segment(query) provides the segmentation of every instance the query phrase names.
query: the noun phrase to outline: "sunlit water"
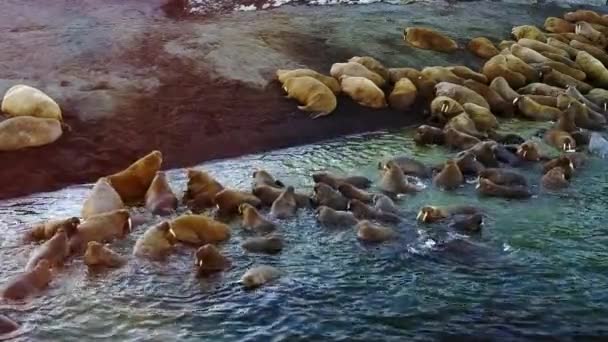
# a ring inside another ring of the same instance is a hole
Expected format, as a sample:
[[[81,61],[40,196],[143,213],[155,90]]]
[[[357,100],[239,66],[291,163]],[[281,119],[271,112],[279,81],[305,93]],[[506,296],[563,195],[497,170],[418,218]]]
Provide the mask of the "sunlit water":
[[[246,253],[238,246],[247,235],[235,223],[231,240],[220,247],[233,261],[234,267],[222,275],[202,280],[194,277],[193,250],[183,246],[165,263],[152,263],[130,257],[127,267],[96,274],[89,273],[80,259],[72,261],[64,272],[54,279],[49,290],[25,305],[1,304],[0,310],[24,324],[16,340],[57,341],[107,340],[112,341],[264,341],[377,340],[381,341],[430,340],[450,334],[480,336],[510,340],[542,335],[608,334],[608,273],[607,232],[608,180],[605,173],[607,160],[592,159],[585,169],[577,173],[570,189],[553,195],[539,189],[539,167],[522,168],[536,194],[531,200],[517,201],[477,197],[471,183],[454,192],[440,192],[425,179],[426,191],[400,200],[405,221],[397,226],[399,239],[378,245],[364,245],[357,241],[354,230],[328,230],[317,225],[312,211],[301,210],[296,219],[282,221],[280,231],[288,244],[282,253],[272,256]],[[392,133],[382,132],[210,163],[202,165],[227,186],[248,190],[252,169],[265,168],[284,181],[295,185],[301,192],[311,191],[311,172],[325,170],[348,174],[362,174],[376,180],[378,159],[405,153],[433,165],[451,154],[442,147],[417,147],[413,142],[411,129]],[[50,218],[77,215],[91,184],[0,203],[2,279],[21,271],[33,246],[19,242],[26,224]],[[483,207],[488,217],[482,235],[469,237],[456,234],[439,225],[420,226],[415,223],[416,212],[423,204],[438,204],[465,203]],[[246,269],[255,264],[271,264],[284,272],[280,280],[254,291],[245,291],[237,282]],[[150,225],[160,220],[137,210],[148,219],[128,239],[113,244],[113,248],[128,256],[136,239]],[[184,169],[168,172],[175,191],[181,194],[186,182]],[[504,123],[503,127],[530,136],[543,125]]]

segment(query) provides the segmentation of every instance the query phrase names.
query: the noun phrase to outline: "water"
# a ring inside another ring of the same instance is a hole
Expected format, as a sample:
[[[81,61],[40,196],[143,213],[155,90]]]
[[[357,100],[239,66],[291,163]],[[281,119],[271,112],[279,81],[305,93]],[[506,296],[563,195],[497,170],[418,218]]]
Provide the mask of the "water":
[[[438,191],[426,180],[426,191],[404,198],[399,204],[407,219],[397,227],[399,239],[379,245],[361,245],[352,230],[329,230],[318,226],[311,211],[300,211],[297,219],[282,221],[280,232],[286,239],[287,248],[275,257],[245,253],[238,245],[247,235],[234,224],[233,237],[220,249],[233,260],[234,268],[222,275],[199,281],[194,275],[193,250],[183,246],[163,264],[131,259],[126,267],[101,273],[89,273],[80,259],[72,261],[64,272],[54,279],[48,292],[24,305],[1,304],[0,309],[25,325],[16,340],[57,341],[107,340],[112,341],[211,341],[383,340],[430,340],[453,335],[515,340],[543,336],[606,335],[608,316],[608,255],[606,245],[608,186],[605,160],[592,159],[585,169],[577,174],[569,190],[553,194],[539,190],[539,167],[521,168],[537,194],[527,202],[476,197],[471,183],[452,193]],[[394,132],[381,132],[206,164],[202,165],[227,186],[248,190],[252,169],[265,168],[302,191],[311,191],[310,173],[318,170],[362,174],[377,180],[377,160],[405,152],[433,165],[450,154],[442,147],[416,147],[412,140],[412,129]],[[77,215],[91,184],[0,202],[0,230],[4,233],[0,245],[0,271],[3,279],[21,270],[32,248],[18,241],[26,224],[50,218]],[[450,233],[440,226],[418,226],[415,222],[416,211],[424,204],[440,204],[465,203],[483,207],[489,217],[481,235],[470,237]],[[246,269],[255,264],[271,264],[284,272],[281,280],[254,291],[244,291],[237,282]],[[160,220],[135,209],[148,220],[126,239],[112,246],[124,255],[130,255],[135,239],[150,225]],[[530,137],[542,124],[507,122],[501,126]],[[186,183],[184,169],[167,172],[175,191],[181,193]]]

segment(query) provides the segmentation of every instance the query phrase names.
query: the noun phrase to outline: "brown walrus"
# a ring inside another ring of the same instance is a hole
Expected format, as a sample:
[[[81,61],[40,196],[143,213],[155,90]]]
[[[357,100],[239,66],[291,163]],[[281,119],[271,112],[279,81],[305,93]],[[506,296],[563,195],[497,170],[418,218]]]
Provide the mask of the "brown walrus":
[[[70,232],[74,231],[80,223],[80,219],[76,217],[72,217],[67,219],[59,219],[51,220],[41,223],[34,225],[25,235],[24,240],[29,241],[45,241],[53,237],[59,228],[63,228],[65,232]]]
[[[216,206],[214,201],[216,194],[225,189],[224,188],[221,183],[214,179],[211,175],[206,172],[192,169],[188,169],[187,172],[188,180],[187,185],[187,189],[184,194],[183,198],[183,202],[187,204],[192,210],[199,210]]]
[[[276,180],[270,173],[265,170],[255,170],[252,175],[253,180],[252,185],[252,189],[255,189],[256,187],[264,185],[277,188],[283,188],[285,187],[284,183],[279,180]]]
[[[262,206],[270,207],[279,196],[282,192],[282,189],[268,186],[267,185],[257,186],[257,187],[253,189],[252,193],[261,200]],[[298,193],[295,193],[296,202],[299,208],[308,208],[312,206],[312,199],[310,196]]]
[[[162,161],[162,153],[159,151],[154,151],[139,159],[124,170],[107,177],[108,181],[121,197],[124,203],[130,204],[143,202],[146,193],[156,174],[160,169]]]
[[[426,125],[420,125],[416,130],[416,132],[413,138],[416,144],[421,145],[443,145],[445,142],[445,134],[441,129],[434,127]]]
[[[244,203],[239,206],[239,211],[242,216],[242,225],[244,229],[253,231],[261,234],[265,234],[270,233],[276,230],[277,226],[276,224],[268,220],[262,216],[255,207],[247,203]]]
[[[506,185],[504,186],[518,185],[527,187],[528,185],[526,178],[522,175],[514,171],[506,169],[498,168],[488,168],[480,172],[479,177],[487,179],[498,185]]]
[[[34,268],[19,274],[7,280],[0,290],[1,298],[12,300],[22,300],[35,294],[46,288],[52,279],[51,266],[48,260],[42,258]]]
[[[116,239],[125,237],[131,230],[131,221],[129,211],[122,209],[113,212],[96,215],[88,219],[78,226],[76,233],[71,236],[69,240],[70,250],[72,254],[80,254],[84,253],[89,241],[106,242],[110,242]]]
[[[248,238],[240,245],[243,249],[249,252],[257,253],[276,254],[280,252],[284,247],[284,241],[280,236],[276,235],[269,235],[271,236],[259,237],[254,237]]]
[[[295,196],[295,189],[291,186],[287,186],[279,196],[273,203],[271,207],[270,214],[272,216],[279,219],[284,219],[294,217],[298,208],[297,203]]]
[[[409,27],[403,30],[403,39],[416,48],[424,49],[447,53],[452,52],[458,49],[458,44],[452,39],[432,29],[419,27]]]
[[[52,268],[61,267],[70,254],[69,241],[68,239],[75,233],[76,229],[75,227],[72,231],[65,231],[64,228],[59,228],[53,237],[34,250],[31,255],[25,267],[26,270],[31,270],[37,265],[39,261],[44,259],[50,262]]]
[[[343,183],[347,183],[361,189],[365,189],[369,188],[372,182],[368,178],[361,176],[357,176],[339,177],[327,172],[317,172],[312,175],[313,181],[316,183],[322,182],[332,187],[332,188],[337,189],[339,185]]]
[[[567,152],[575,151],[574,150],[576,147],[576,143],[573,137],[567,132],[556,129],[550,129],[545,133],[544,140],[550,145],[558,149]]]
[[[206,244],[201,247],[196,251],[195,258],[196,258],[195,263],[197,267],[197,277],[205,277],[215,273],[221,272],[229,268],[233,265],[227,257],[223,256],[215,246],[211,244]]]
[[[242,191],[230,189],[224,189],[215,195],[214,200],[218,209],[218,213],[225,216],[228,215],[233,215],[238,213],[239,207],[242,203],[247,203],[255,207],[260,207],[262,203],[260,199],[254,195],[250,193]]]
[[[550,190],[558,190],[566,188],[571,184],[566,177],[564,169],[560,167],[555,167],[543,175],[541,179],[541,183],[544,188]]]
[[[389,161],[384,165],[384,169],[382,171],[382,176],[380,180],[378,185],[381,190],[388,193],[396,194],[414,193],[423,190],[407,181],[403,172],[395,162]]]
[[[464,177],[455,160],[448,160],[443,168],[433,179],[433,184],[438,187],[447,190],[452,190],[457,188],[464,183]]]
[[[395,237],[396,233],[393,229],[375,224],[367,220],[363,220],[358,223],[356,227],[357,233],[357,238],[363,241],[377,243],[386,241],[391,239]]]
[[[507,186],[505,185],[499,185],[494,183],[488,179],[484,178],[480,178],[477,187],[477,192],[481,195],[493,197],[499,197],[511,199],[526,199],[531,197],[532,195],[528,188],[524,186],[518,185]]]
[[[372,207],[358,200],[354,199],[349,201],[348,210],[352,212],[356,218],[360,220],[364,219],[373,220],[390,223],[397,223],[401,221],[400,217],[392,213],[384,212],[377,210],[373,207]]]
[[[421,208],[417,215],[417,220],[424,223],[431,223],[440,221],[450,217],[454,215],[470,215],[477,214],[482,211],[476,207],[463,205],[449,206],[430,206],[428,205]]]
[[[346,183],[343,183],[339,185],[337,190],[345,197],[349,199],[356,199],[366,203],[371,203],[373,199],[373,194],[361,189],[357,188],[350,184]]]
[[[117,268],[127,263],[126,259],[114,251],[100,243],[95,241],[90,241],[87,246],[87,249],[84,255],[84,263],[89,267],[102,267]]]
[[[231,231],[229,226],[204,215],[182,215],[170,221],[171,230],[176,235],[176,240],[190,244],[199,246],[209,243],[218,243],[229,239],[231,235]]]
[[[334,209],[343,211],[347,209],[348,204],[348,200],[337,191],[330,186],[322,182],[316,183],[313,189],[314,193],[313,199],[318,206],[326,206]]]
[[[142,236],[137,239],[133,249],[133,255],[154,260],[163,260],[173,251],[175,242],[177,241],[177,235],[172,229],[170,224],[168,221],[164,221],[147,229]]]
[[[359,222],[352,212],[346,211],[336,210],[327,206],[319,206],[316,211],[317,213],[317,218],[320,223],[325,226],[339,226],[348,227],[356,225]]]

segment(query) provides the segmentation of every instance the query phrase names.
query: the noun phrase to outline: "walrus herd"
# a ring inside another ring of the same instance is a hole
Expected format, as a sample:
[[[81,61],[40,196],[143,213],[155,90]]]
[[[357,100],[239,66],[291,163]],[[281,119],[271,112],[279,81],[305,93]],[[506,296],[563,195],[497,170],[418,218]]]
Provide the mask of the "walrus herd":
[[[321,226],[354,229],[361,242],[378,243],[397,238],[398,234],[394,227],[408,218],[395,203],[403,196],[412,195],[424,190],[415,179],[429,179],[434,187],[448,192],[466,186],[465,177],[475,177],[478,195],[523,200],[533,196],[527,181],[515,168],[541,163],[541,186],[552,192],[568,187],[572,178],[588,159],[582,148],[593,139],[593,146],[607,146],[605,140],[590,132],[604,129],[608,115],[608,83],[608,18],[590,10],[565,13],[564,18],[547,18],[544,32],[533,25],[513,27],[514,41],[504,41],[496,46],[486,37],[472,39],[466,47],[475,55],[488,60],[479,72],[464,66],[428,67],[420,71],[412,68],[386,68],[375,58],[358,56],[331,66],[330,77],[309,69],[277,70],[277,77],[289,97],[298,100],[301,109],[315,118],[330,114],[338,104],[336,95],[344,93],[361,105],[375,108],[390,107],[403,112],[421,100],[429,103],[427,122],[416,129],[414,140],[419,145],[443,145],[457,153],[441,165],[428,165],[407,156],[398,156],[378,162],[379,174],[376,183],[361,175],[340,176],[321,171],[312,175],[313,188],[310,194],[283,182],[264,170],[253,170],[251,190],[245,191],[227,187],[204,170],[188,169],[185,194],[179,200],[161,169],[162,153],[155,150],[120,172],[100,178],[94,185],[83,204],[80,216],[43,222],[27,230],[26,241],[37,244],[22,272],[4,283],[0,295],[8,300],[23,300],[44,290],[70,258],[82,258],[91,269],[124,266],[129,258],[112,250],[109,244],[130,234],[134,228],[129,208],[142,206],[152,214],[172,217],[147,227],[134,244],[132,257],[163,261],[178,248],[193,247],[194,273],[200,277],[230,270],[233,262],[221,252],[221,244],[231,238],[230,222],[236,218],[241,228],[252,236],[241,243],[242,249],[250,253],[278,254],[287,246],[280,233],[282,223],[297,216],[300,211],[313,210]],[[426,205],[418,210],[415,220],[421,223],[438,223],[462,233],[475,234],[483,228],[484,209],[465,205],[443,206]],[[546,143],[563,153],[557,158],[544,157],[535,141],[522,139],[519,135],[499,133],[500,117],[555,122],[542,136]],[[60,121],[61,113],[48,96],[28,88],[17,88],[11,92],[25,91],[40,104],[41,111],[11,105],[9,89],[1,109],[14,117],[3,122],[23,117]],[[410,27],[404,31],[404,39],[414,47],[448,53],[460,48],[455,41],[431,29]],[[269,265],[257,265],[246,271],[240,280],[245,288],[255,288],[279,278],[283,272]],[[188,208],[188,213],[174,217],[180,206]],[[0,315],[8,326],[17,326]]]

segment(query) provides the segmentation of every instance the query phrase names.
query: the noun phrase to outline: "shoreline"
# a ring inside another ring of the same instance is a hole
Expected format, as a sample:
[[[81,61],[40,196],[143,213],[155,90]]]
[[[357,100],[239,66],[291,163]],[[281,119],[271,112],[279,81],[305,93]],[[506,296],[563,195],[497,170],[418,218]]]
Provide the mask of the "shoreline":
[[[306,113],[298,112],[296,103],[286,99],[277,83],[271,81],[275,70],[281,68],[308,67],[327,74],[333,62],[343,61],[355,55],[373,55],[390,67],[459,64],[477,67],[481,61],[462,51],[450,55],[414,49],[403,43],[400,31],[407,24],[436,26],[453,33],[460,44],[482,32],[495,39],[504,37],[513,24],[509,18],[495,13],[498,9],[529,23],[538,21],[552,13],[562,13],[564,8],[550,5],[542,8],[488,3],[485,8],[469,3],[428,7],[425,3],[402,6],[383,4],[344,7],[330,6],[284,6],[273,10],[241,12],[206,17],[182,16],[175,6],[181,6],[182,0],[168,4],[164,1],[110,1],[102,5],[92,0],[82,0],[77,6],[67,0],[55,2],[8,0],[0,19],[0,31],[5,39],[0,44],[0,94],[18,82],[38,87],[58,101],[72,130],[52,144],[38,148],[0,153],[3,162],[0,174],[0,199],[19,197],[38,192],[53,191],[73,184],[94,182],[100,177],[122,170],[135,160],[157,148],[164,154],[163,169],[193,166],[202,162],[326,140],[346,135],[407,126],[421,121],[424,107],[418,106],[407,113],[366,109],[341,96],[337,110],[328,117],[311,120]],[[45,5],[44,14],[34,9]],[[471,17],[467,22],[460,20],[464,16]]]

